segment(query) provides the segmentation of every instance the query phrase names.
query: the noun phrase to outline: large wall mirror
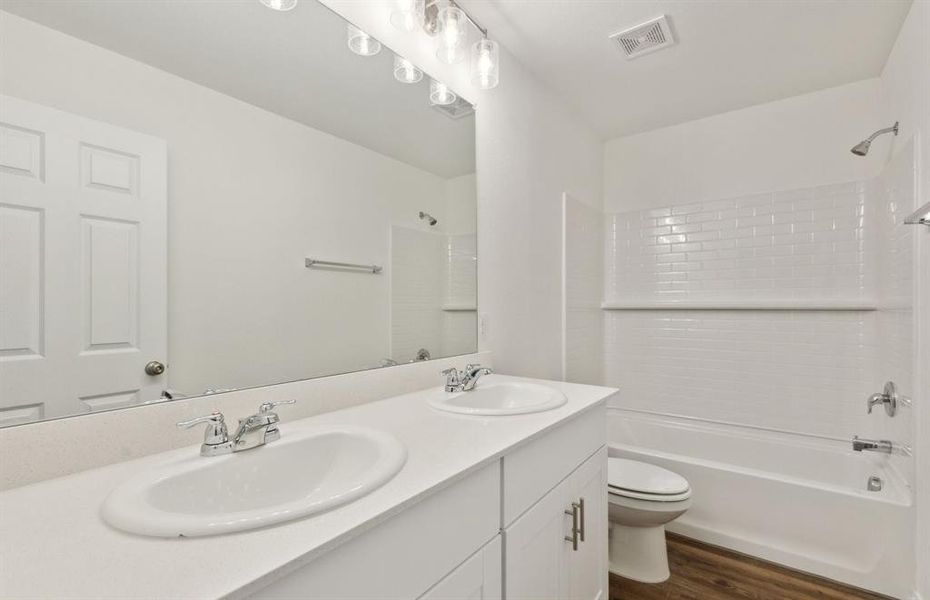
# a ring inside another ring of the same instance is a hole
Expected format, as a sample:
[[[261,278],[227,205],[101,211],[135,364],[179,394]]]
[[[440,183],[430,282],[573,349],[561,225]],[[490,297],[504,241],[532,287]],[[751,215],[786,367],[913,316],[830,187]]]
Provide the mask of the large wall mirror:
[[[273,11],[256,0],[225,2],[139,0],[3,1],[0,23],[0,426],[15,424],[468,353],[476,351],[476,198],[474,108],[314,0],[301,0],[293,11]]]

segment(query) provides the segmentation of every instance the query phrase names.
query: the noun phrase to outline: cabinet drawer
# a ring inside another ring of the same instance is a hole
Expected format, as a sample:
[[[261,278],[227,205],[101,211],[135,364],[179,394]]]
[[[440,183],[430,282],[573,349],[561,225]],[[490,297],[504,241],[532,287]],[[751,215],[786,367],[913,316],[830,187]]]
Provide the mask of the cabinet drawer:
[[[606,443],[606,404],[600,403],[549,432],[506,455],[503,461],[503,526],[508,525],[555,486],[602,446]]]
[[[328,600],[351,599],[417,598],[499,533],[500,487],[500,465],[498,461],[429,497],[363,534],[276,581],[250,597],[266,599],[324,598]]]

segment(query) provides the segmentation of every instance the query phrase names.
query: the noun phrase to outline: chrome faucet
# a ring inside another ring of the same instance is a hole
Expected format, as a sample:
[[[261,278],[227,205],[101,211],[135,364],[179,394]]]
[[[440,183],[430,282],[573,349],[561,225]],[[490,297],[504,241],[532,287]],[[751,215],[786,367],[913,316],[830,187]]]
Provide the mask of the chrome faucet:
[[[892,453],[894,445],[891,441],[885,440],[874,440],[859,438],[859,436],[854,436],[852,443],[853,450],[859,452],[866,451],[883,453],[888,454]]]
[[[186,429],[202,423],[207,423],[203,441],[200,452],[202,456],[217,456],[250,449],[281,439],[277,424],[280,420],[279,416],[273,410],[276,406],[284,404],[295,404],[295,400],[276,402],[266,402],[260,405],[258,413],[239,420],[239,426],[230,441],[224,415],[218,411],[208,415],[177,423],[177,427]]]
[[[446,376],[445,392],[457,392],[470,391],[474,389],[479,379],[483,376],[493,373],[492,369],[476,364],[467,364],[463,372],[459,372],[454,366],[441,372]]]

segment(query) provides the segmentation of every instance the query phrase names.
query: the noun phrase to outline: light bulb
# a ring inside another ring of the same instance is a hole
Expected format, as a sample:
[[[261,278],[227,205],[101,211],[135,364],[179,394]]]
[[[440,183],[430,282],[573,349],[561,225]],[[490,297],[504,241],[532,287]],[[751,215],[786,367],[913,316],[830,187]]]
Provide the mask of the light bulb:
[[[457,96],[443,83],[434,80],[430,80],[430,90],[429,99],[431,104],[444,106],[452,104],[457,100]]]
[[[378,54],[381,50],[381,45],[379,41],[373,38],[363,31],[348,23],[347,28],[347,38],[348,47],[355,53],[362,56],[372,56]]]
[[[464,46],[467,38],[467,17],[461,9],[452,6],[441,9],[438,16],[439,30],[439,42],[436,55],[439,60],[447,64],[453,64],[461,61],[465,56]]]
[[[417,22],[417,17],[415,7],[415,0],[398,0],[398,8],[391,13],[390,21],[393,26],[398,29],[405,32],[411,32],[416,28]]]
[[[470,62],[471,80],[474,85],[481,89],[491,89],[497,86],[499,82],[499,44],[484,37],[472,46],[470,53]]]
[[[296,7],[297,3],[297,0],[259,0],[263,5],[274,10],[281,11],[288,11]]]
[[[423,76],[423,72],[419,69],[410,61],[402,57],[395,54],[394,59],[394,78],[398,81],[404,83],[416,83],[422,80]]]

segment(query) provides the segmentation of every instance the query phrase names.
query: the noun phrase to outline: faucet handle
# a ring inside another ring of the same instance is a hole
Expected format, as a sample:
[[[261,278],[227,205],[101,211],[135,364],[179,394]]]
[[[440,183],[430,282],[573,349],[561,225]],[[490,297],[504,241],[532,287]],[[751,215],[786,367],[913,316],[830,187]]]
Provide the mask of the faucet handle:
[[[176,426],[183,429],[188,429],[200,423],[212,423],[214,427],[225,425],[225,418],[221,412],[216,411],[208,415],[197,417],[189,420],[176,422]]]
[[[259,408],[259,412],[260,414],[272,412],[274,408],[280,405],[287,405],[296,403],[296,399],[289,399],[291,400],[279,401],[271,401],[262,403]]]
[[[867,400],[867,412],[871,415],[874,405],[882,404],[886,413],[890,418],[896,415],[899,401],[896,386],[891,380],[885,383],[882,393],[872,394]]]
[[[212,456],[223,452],[228,444],[228,432],[223,414],[217,411],[209,415],[194,418],[189,420],[177,422],[177,427],[184,429],[188,429],[198,424],[207,423],[201,448],[201,454],[205,456]]]
[[[453,392],[458,391],[458,387],[461,383],[463,373],[460,375],[459,371],[454,367],[449,367],[440,373],[446,377],[445,390],[447,392]]]

